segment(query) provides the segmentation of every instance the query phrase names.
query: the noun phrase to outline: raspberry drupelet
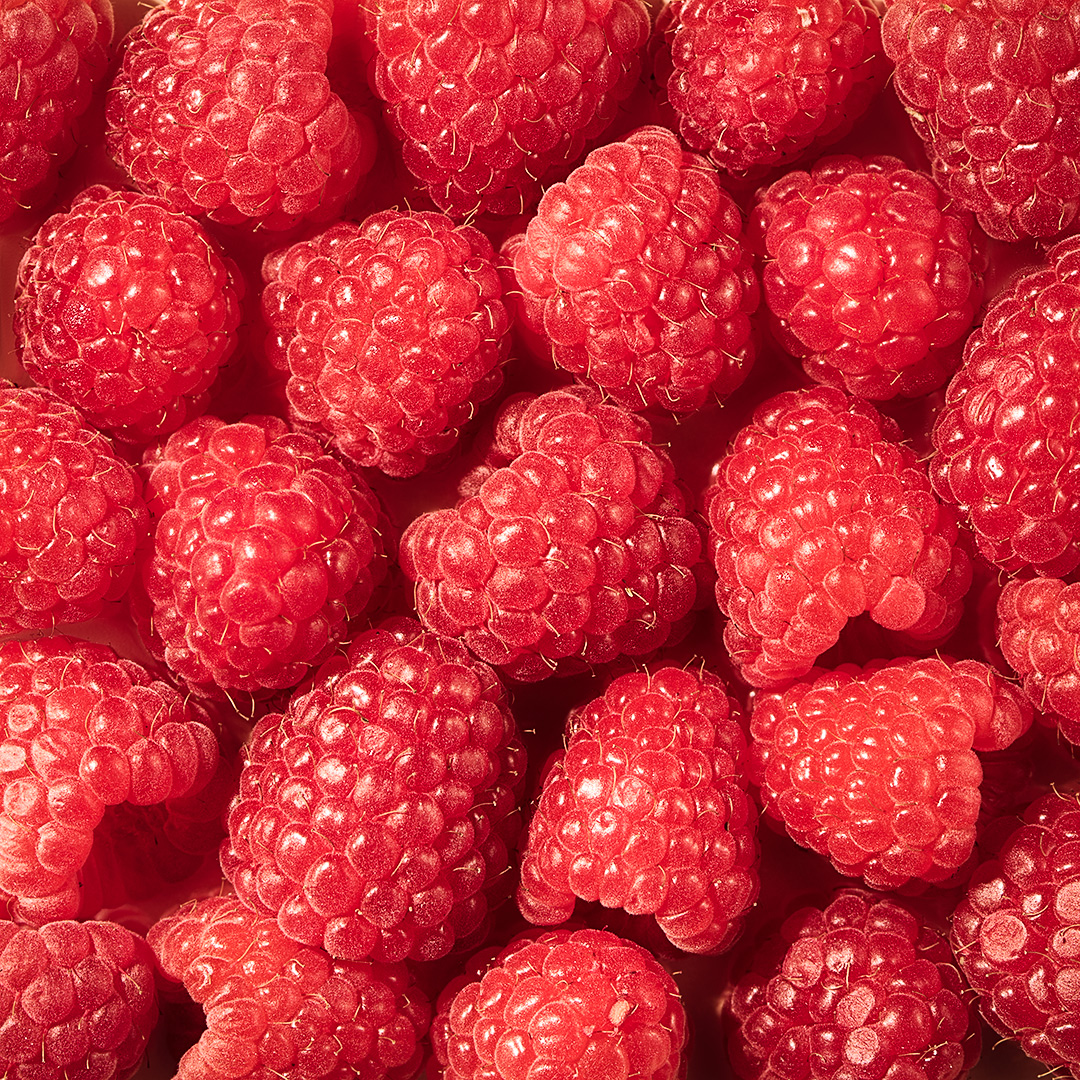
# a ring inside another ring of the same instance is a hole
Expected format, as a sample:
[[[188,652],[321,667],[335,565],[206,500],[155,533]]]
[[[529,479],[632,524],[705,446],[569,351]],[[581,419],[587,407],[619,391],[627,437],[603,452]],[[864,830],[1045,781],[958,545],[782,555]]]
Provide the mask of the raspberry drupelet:
[[[292,420],[332,436],[335,447],[358,465],[375,467],[396,478],[416,475],[431,458],[454,447],[461,428],[502,385],[502,366],[510,352],[509,321],[491,242],[477,228],[456,225],[445,215],[385,210],[358,224],[343,221],[315,237],[268,257],[263,266],[263,314],[270,328],[266,352],[273,366],[289,374],[287,392]]]
[[[664,644],[690,613],[700,590],[702,528],[690,512],[668,455],[650,443],[651,429],[643,419],[603,400],[595,387],[575,387],[539,395],[523,394],[506,401],[497,418],[490,460],[472,479],[476,493],[460,500],[455,508],[424,513],[408,527],[401,541],[401,568],[415,583],[415,605],[422,623],[438,634],[461,638],[479,658],[521,681],[536,681],[554,673],[568,673],[624,655],[642,656]]]
[[[800,359],[811,378],[871,399],[922,395],[942,385],[960,363],[964,339],[981,304],[986,261],[982,236],[969,212],[956,208],[927,175],[909,169],[897,158],[885,156],[856,157],[847,155],[821,159],[807,171],[792,171],[758,194],[748,228],[749,239],[761,258],[765,301],[774,335],[787,351]]]
[[[606,1080],[675,1080],[684,1075],[688,1023],[676,983],[646,950],[607,931],[560,929],[517,939],[500,952],[488,950],[474,958],[468,973],[452,981],[438,998],[430,1037],[438,1069],[432,1080],[522,1080],[547,1077],[594,1077]]]
[[[519,290],[518,313],[525,326],[543,339],[543,351],[556,365],[593,384],[626,409],[641,410],[656,406],[677,413],[689,413],[735,389],[744,379],[756,355],[750,318],[759,305],[760,289],[742,233],[741,212],[706,161],[683,150],[676,135],[661,126],[640,127],[624,140],[594,150],[566,181],[548,188],[524,234],[510,238],[503,249]]]
[[[65,212],[54,214],[44,223],[19,265],[14,318],[18,355],[24,369],[35,380],[81,410],[94,426],[121,441],[143,445],[171,432],[206,408],[211,385],[234,349],[244,285],[238,270],[197,222],[170,209],[164,200],[96,185],[83,191]]]
[[[720,952],[734,941],[758,892],[756,810],[746,791],[746,744],[737,707],[715,675],[664,667],[619,676],[602,695],[569,716],[567,748],[549,765],[522,855],[518,905],[530,922],[547,925],[570,919],[577,897],[636,915],[653,915],[669,940],[684,952]]]
[[[761,404],[715,468],[705,502],[710,525],[710,550],[717,570],[716,595],[720,609],[728,618],[723,641],[745,680],[758,687],[778,687],[809,672],[816,658],[836,643],[848,620],[865,612],[882,627],[918,639],[944,638],[957,624],[971,577],[970,557],[958,543],[954,508],[939,505],[912,450],[897,442],[899,428],[869,405],[830,387],[781,393]]]
[[[152,542],[141,558],[131,605],[147,648],[190,688],[207,696],[221,698],[231,689],[259,696],[298,684],[312,666],[327,658],[346,630],[348,620],[360,614],[387,570],[377,497],[310,436],[293,432],[277,417],[251,416],[232,425],[207,415],[189,423],[144,455],[147,498],[152,515]]]

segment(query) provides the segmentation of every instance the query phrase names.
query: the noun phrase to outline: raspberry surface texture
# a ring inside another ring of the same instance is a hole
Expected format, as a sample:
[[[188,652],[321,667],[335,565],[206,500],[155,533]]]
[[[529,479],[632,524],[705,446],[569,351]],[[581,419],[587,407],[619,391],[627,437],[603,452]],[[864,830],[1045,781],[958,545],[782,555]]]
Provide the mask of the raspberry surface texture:
[[[499,412],[489,464],[473,477],[477,493],[461,499],[455,508],[426,513],[412,522],[401,539],[401,567],[415,583],[416,609],[422,622],[434,632],[461,639],[479,658],[526,682],[627,655],[640,656],[664,644],[691,610],[698,593],[702,536],[666,453],[650,444],[651,429],[643,419],[605,402],[595,388],[577,387],[510,399]]]
[[[684,952],[718,952],[733,943],[758,892],[756,827],[757,811],[747,794],[746,745],[737,707],[714,675],[665,667],[619,676],[601,696],[570,715],[567,746],[547,772],[522,855],[518,903],[525,917],[536,924],[556,924],[570,919],[577,897],[636,915],[653,915],[669,940]]]
[[[451,982],[438,999],[430,1036],[441,1080],[478,1080],[493,1076],[505,1080],[525,1080],[526,1076],[603,1077],[607,1080],[675,1080],[686,1072],[683,1055],[688,1036],[687,1020],[679,992],[670,975],[643,949],[606,931],[563,929],[517,940],[498,953],[482,953],[473,962],[470,973]]]
[[[736,983],[727,1006],[733,1029],[727,1049],[739,1080],[785,1080],[796,1075],[806,1080],[838,1080],[843,1076],[905,1080],[961,1080],[980,1058],[981,1036],[976,1010],[965,993],[968,989],[945,939],[897,902],[853,889],[841,891],[824,909],[805,907],[786,918],[778,937],[768,941],[756,952],[751,970]]]
[[[543,338],[554,364],[599,387],[622,407],[638,410],[656,406],[678,413],[692,412],[713,399],[724,397],[743,381],[756,355],[750,319],[759,304],[760,290],[743,237],[740,211],[706,161],[683,150],[676,135],[662,127],[648,126],[592,152],[567,181],[548,188],[524,234],[510,239],[503,249],[522,294],[516,304],[526,327]]]
[[[811,378],[871,399],[922,395],[942,385],[960,363],[964,339],[982,302],[985,261],[980,234],[970,213],[956,208],[929,177],[908,168],[897,158],[883,156],[857,157],[848,155],[821,159],[808,171],[792,171],[758,194],[747,232],[763,262],[762,281],[772,329],[781,346],[800,359]]]
[[[293,421],[325,432],[351,461],[400,477],[416,475],[430,458],[453,448],[462,427],[502,384],[502,366],[510,352],[509,319],[490,241],[476,228],[456,225],[444,215],[386,210],[358,224],[344,222],[268,258],[264,264],[263,312],[270,329],[266,349],[272,365],[289,373],[287,392]]]
[[[150,10],[126,40],[121,64],[106,95],[107,149],[141,191],[165,198],[175,210],[223,224],[282,231],[304,221],[333,221],[375,158],[375,133],[369,118],[349,112],[324,75],[331,32],[331,0],[171,0]]]
[[[15,306],[15,329],[19,358],[28,375],[80,409],[95,427],[122,441],[145,444],[171,432],[206,408],[209,390],[221,366],[234,351],[244,279],[198,223],[170,209],[163,200],[96,185],[81,192],[68,211],[55,214],[44,223],[19,266]]]
[[[778,394],[755,409],[752,422],[738,433],[728,454],[717,463],[705,501],[710,527],[709,547],[717,569],[716,596],[720,609],[728,618],[723,640],[745,679],[754,686],[775,687],[806,674],[820,654],[835,644],[848,620],[865,612],[882,627],[918,638],[943,637],[956,626],[971,577],[970,559],[958,542],[954,509],[939,505],[912,450],[896,441],[899,429],[870,405],[827,387]]]
[[[190,422],[144,456],[148,501],[153,518],[152,543],[142,558],[132,599],[134,613],[147,646],[182,682],[210,697],[234,689],[254,694],[297,685],[312,666],[327,658],[351,618],[360,614],[386,570],[378,501],[362,479],[350,473],[312,437],[293,432],[277,417],[253,416],[232,425],[209,415]]]
[[[206,1026],[197,1043],[184,1054],[177,1069],[177,1080],[215,1080],[224,1075],[237,1080],[275,1075],[285,1080],[345,1080],[408,1080],[418,1072],[423,1054],[419,1043],[429,1023],[430,1005],[404,966],[333,960],[320,950],[299,945],[281,933],[273,919],[255,915],[231,895],[185,904],[178,912],[157,922],[146,937],[165,976],[182,985],[206,1013]]]
[[[422,8],[403,0],[383,0],[370,14],[368,32],[375,47],[374,86],[384,103],[388,126],[401,141],[405,164],[423,184],[439,208],[459,218],[480,211],[519,214],[536,204],[543,184],[581,162],[587,142],[601,135],[614,118],[618,105],[637,85],[650,24],[648,10],[642,0],[543,0],[527,5],[502,3],[464,7],[448,0],[438,0]]]
[[[953,662],[932,658],[923,660],[900,659],[858,667],[850,664],[756,699],[751,722],[753,777],[760,787],[765,812],[782,822],[794,840],[830,859],[839,872],[881,889],[897,889],[913,879],[939,884],[961,867],[971,854],[976,838],[982,768],[976,751],[1003,750],[1031,726],[1034,711],[1021,693],[988,666],[972,659]]]
[[[221,865],[245,904],[274,918],[286,936],[345,959],[434,960],[446,954],[458,941],[483,932],[489,906],[509,895],[509,855],[521,826],[517,805],[524,782],[525,758],[506,695],[492,669],[474,660],[460,643],[436,637],[410,619],[394,619],[354,639],[345,658],[335,658],[320,670],[314,689],[293,699],[286,714],[268,714],[256,727],[246,749],[239,791],[228,813],[229,840],[222,846]]]

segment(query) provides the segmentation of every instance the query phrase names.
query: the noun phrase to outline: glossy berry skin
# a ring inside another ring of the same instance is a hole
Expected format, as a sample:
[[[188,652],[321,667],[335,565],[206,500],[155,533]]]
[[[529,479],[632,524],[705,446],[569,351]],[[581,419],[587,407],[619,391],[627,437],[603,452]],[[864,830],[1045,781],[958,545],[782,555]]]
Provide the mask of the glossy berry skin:
[[[257,694],[298,684],[312,666],[325,659],[345,632],[347,621],[361,612],[386,571],[377,500],[361,478],[352,475],[311,436],[290,432],[282,419],[256,415],[231,425],[209,415],[190,422],[144,456],[148,502],[153,516],[151,545],[141,560],[132,608],[147,647],[184,683],[205,695],[221,697],[228,690]]]
[[[602,1077],[606,1080],[674,1080],[685,1075],[684,1049],[688,1038],[687,1018],[675,982],[646,950],[607,931],[561,929],[517,939],[497,954],[493,949],[475,957],[467,974],[452,981],[438,997],[430,1038],[438,1066],[432,1080],[524,1080],[528,1077]]]
[[[691,609],[698,594],[702,538],[666,453],[650,444],[651,429],[641,418],[603,401],[595,388],[578,387],[509,399],[498,415],[490,461],[471,478],[472,493],[452,508],[422,514],[404,532],[401,545],[401,568],[415,583],[415,605],[421,621],[437,634],[462,638],[475,655],[521,681],[533,681],[625,655],[640,656],[662,645]]]
[[[107,93],[107,150],[141,191],[165,198],[175,210],[219,223],[277,231],[308,221],[333,220],[374,160],[374,131],[368,118],[350,113],[330,87],[324,72],[331,31],[332,4],[323,0],[172,0],[151,10],[128,37],[121,65]]]
[[[828,387],[778,394],[758,407],[751,422],[737,434],[730,452],[716,464],[705,502],[710,525],[710,551],[717,570],[716,595],[720,609],[728,618],[723,640],[745,679],[756,687],[776,687],[806,674],[820,654],[835,644],[848,620],[865,612],[882,627],[918,638],[944,637],[957,624],[971,576],[969,556],[957,543],[955,512],[938,504],[912,450],[896,442],[898,429],[871,406]]]
[[[132,579],[136,549],[145,543],[149,519],[141,481],[131,467],[117,457],[109,441],[86,422],[77,411],[46,389],[7,387],[0,391],[0,635],[97,618],[106,602],[118,600],[125,594]]]
[[[248,743],[239,788],[228,815],[228,840],[222,845],[221,866],[248,907],[273,917],[286,936],[344,959],[435,960],[483,927],[489,906],[508,895],[509,857],[521,825],[516,806],[524,783],[525,757],[505,693],[491,668],[472,659],[462,645],[426,632],[412,619],[394,619],[353,639],[347,654],[323,666],[311,691],[293,699],[286,714],[270,714],[258,723]]]
[[[981,553],[1000,568],[1011,572],[1031,567],[1038,573],[1062,578],[1080,566],[1080,451],[1075,438],[1075,420],[1080,408],[1080,351],[1069,331],[1080,324],[1080,240],[1071,237],[1050,249],[1047,266],[1021,276],[992,302],[980,327],[969,337],[962,366],[953,378],[933,431],[934,454],[929,471],[938,496],[957,505],[969,520]]]
[[[976,751],[1003,750],[1031,726],[1034,711],[1024,697],[991,668],[975,660],[947,661],[937,657],[922,660],[900,659],[858,667],[850,664],[795,683],[785,691],[757,696],[753,709],[751,772],[760,789],[765,812],[783,823],[794,840],[830,859],[839,872],[881,889],[897,889],[912,880],[940,884],[969,858],[976,838],[982,770]]]
[[[456,225],[445,215],[385,210],[358,224],[343,221],[318,236],[268,257],[263,266],[263,314],[268,325],[267,354],[273,366],[289,373],[287,391],[292,421],[331,436],[336,447],[358,465],[375,467],[396,478],[416,475],[430,459],[454,447],[462,427],[502,384],[502,366],[510,351],[509,322],[491,243],[477,228]]]
[[[511,238],[502,251],[513,264],[513,276],[521,294],[516,306],[526,327],[549,343],[554,364],[597,386],[624,408],[639,410],[655,407],[686,414],[735,389],[744,379],[756,354],[749,320],[759,304],[760,290],[743,237],[740,210],[720,185],[716,172],[700,157],[684,152],[676,135],[662,127],[641,127],[624,140],[594,150],[566,182],[549,187],[524,235]]]
[[[298,945],[283,934],[272,918],[256,915],[231,896],[218,896],[187,904],[152,927],[146,937],[166,978],[180,984],[205,1011],[206,1025],[197,1043],[184,1053],[177,1068],[177,1080],[215,1080],[223,1075],[254,1080],[273,1074],[285,1080],[409,1080],[418,1072],[422,1058],[419,1042],[430,1020],[430,1003],[414,985],[405,966],[333,960],[319,949]]]
[[[50,3],[39,0],[4,0],[0,7],[0,223],[23,207],[45,206],[57,182],[57,168],[69,159],[76,149],[80,118],[90,104],[96,86],[105,75],[113,29],[113,12],[110,0],[66,0]]]
[[[543,0],[527,6],[502,2],[464,7],[451,0],[438,0],[421,8],[402,0],[383,0],[369,14],[368,33],[375,47],[374,88],[384,103],[388,125],[401,142],[405,165],[423,183],[439,208],[459,218],[481,211],[518,215],[535,205],[545,183],[580,162],[587,142],[602,134],[640,78],[641,54],[649,33],[649,12],[642,0]]]
[[[936,0],[901,0],[889,4],[882,30],[884,49],[895,64],[894,87],[925,147],[939,181],[954,203],[974,212],[986,234],[1006,241],[1056,236],[1071,227],[1080,208],[1080,129],[1076,122],[1077,90],[1074,71],[1080,58],[1080,38],[1064,7],[1041,0],[978,0],[958,6],[944,6]]]
[[[94,426],[122,441],[144,445],[171,432],[206,408],[209,390],[221,366],[233,352],[244,286],[238,270],[196,221],[170,210],[164,200],[94,185],[77,196],[70,209],[47,219],[19,265],[14,318],[19,359],[27,374],[81,410]]]
[[[965,336],[982,301],[985,261],[982,236],[969,213],[955,207],[927,175],[908,169],[898,158],[841,156],[821,159],[808,171],[792,171],[758,194],[747,232],[763,263],[762,276],[766,305],[775,336],[815,380],[870,399],[923,395],[943,384],[959,364]]]
[[[980,1058],[981,1034],[976,1011],[946,940],[898,903],[855,888],[840,891],[824,909],[805,906],[783,922],[779,936],[764,943],[754,957],[751,971],[740,978],[730,995],[727,1017],[733,1027],[727,1049],[739,1080],[837,1080],[849,1077],[883,1080],[962,1080]]]
[[[619,676],[603,694],[570,715],[566,748],[549,764],[522,856],[518,905],[528,920],[545,926],[570,919],[577,897],[636,915],[653,915],[670,941],[685,952],[720,952],[734,941],[758,892],[756,826],[757,811],[746,791],[746,743],[737,706],[715,676],[669,666]]]

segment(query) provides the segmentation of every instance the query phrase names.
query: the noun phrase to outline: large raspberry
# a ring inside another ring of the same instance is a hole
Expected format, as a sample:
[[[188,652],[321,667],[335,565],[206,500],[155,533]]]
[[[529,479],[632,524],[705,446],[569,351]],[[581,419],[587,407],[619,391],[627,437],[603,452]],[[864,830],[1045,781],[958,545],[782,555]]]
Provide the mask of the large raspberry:
[[[981,327],[968,339],[963,365],[949,385],[945,408],[940,413],[933,432],[935,453],[929,472],[939,497],[954,502],[968,515],[982,555],[1009,572],[1030,566],[1040,573],[1063,577],[1080,566],[1080,446],[1074,434],[1080,407],[1080,348],[1075,344],[1080,327],[1080,238],[1070,238],[1050,249],[1049,266],[1021,276],[990,305]]]
[[[944,881],[969,858],[976,838],[982,769],[975,750],[1003,750],[1032,725],[1033,711],[1022,695],[988,666],[973,660],[955,662],[933,659],[878,662],[861,668],[851,665],[799,682],[782,692],[757,696],[751,722],[753,772],[767,813],[782,821],[795,841],[829,858],[840,872],[882,889],[898,888],[912,879],[935,883]]]
[[[185,1053],[177,1068],[177,1080],[247,1080],[275,1076],[285,1080],[407,1080],[418,1072],[422,1056],[420,1042],[428,1024],[431,1006],[414,984],[405,966],[331,960],[322,950],[298,945],[283,934],[272,919],[253,914],[233,896],[203,899],[154,924],[146,938],[166,976],[182,985],[206,1013],[206,1027],[197,1043]]]
[[[594,388],[577,387],[511,399],[499,413],[492,463],[477,474],[478,493],[461,500],[455,508],[426,513],[411,523],[401,543],[401,567],[415,583],[416,607],[422,622],[437,633],[462,639],[476,655],[521,680],[531,681],[626,655],[640,656],[666,643],[674,625],[690,613],[698,592],[702,538],[666,453],[650,444],[651,428],[640,418],[602,400]]]
[[[452,448],[463,425],[502,384],[502,365],[509,353],[509,319],[490,241],[478,230],[433,213],[403,213],[387,209],[358,224],[342,222],[316,237],[278,253],[264,261],[262,308],[270,329],[266,352],[274,366],[289,373],[287,391],[293,420],[328,432],[337,447],[353,461],[401,477],[417,474],[429,458]]]
[[[957,624],[971,576],[970,559],[956,543],[958,532],[953,508],[939,506],[911,449],[896,442],[898,428],[868,405],[829,387],[778,394],[758,407],[751,423],[738,434],[731,450],[717,465],[705,500],[711,528],[710,546],[717,570],[716,596],[720,609],[729,618],[723,637],[744,678],[754,686],[774,687],[806,674],[820,654],[835,644],[848,620],[866,612],[883,627],[919,638],[944,636]]]
[[[162,196],[179,212],[206,216],[217,223],[280,230],[305,221],[334,219],[375,157],[374,132],[369,118],[350,113],[325,79],[326,53],[331,37],[331,0],[170,0],[151,9],[127,39],[122,64],[108,93],[106,147],[142,191]]]
[[[908,168],[898,158],[840,156],[820,160],[808,171],[793,171],[758,194],[748,231],[763,260],[762,282],[774,332],[786,350],[801,360],[810,377],[872,399],[922,395],[942,385],[960,362],[963,340],[982,301],[985,258],[976,225],[968,212],[955,208],[929,177]]]
[[[42,226],[19,266],[15,307],[15,331],[21,363],[30,376],[79,408],[96,427],[123,441],[144,444],[165,435],[205,409],[211,384],[235,347],[244,279],[197,222],[171,210],[163,200],[96,185],[80,193],[68,211],[53,215]]]
[[[582,158],[586,141],[599,136],[614,118],[616,107],[638,83],[642,51],[649,32],[649,14],[642,0],[541,0],[527,5],[503,1],[463,6],[455,0],[436,0],[421,6],[404,0],[381,0],[370,14],[369,33],[376,48],[374,82],[393,132],[403,141],[404,160],[440,208],[459,217],[483,210],[514,215],[534,205],[551,174],[574,167]]]
[[[57,168],[75,153],[79,119],[89,106],[96,85],[104,76],[108,59],[107,51],[113,34],[112,0],[2,0],[0,7],[0,223],[6,220],[21,206],[45,205],[57,180]]]
[[[685,1074],[684,1052],[688,1037],[687,1020],[679,992],[670,975],[642,948],[605,931],[557,929],[535,937],[519,938],[496,955],[480,953],[468,974],[450,982],[438,999],[430,1037],[439,1069],[435,1080],[523,1080],[528,1077],[594,1077],[606,1080],[675,1080]]]
[[[565,182],[548,188],[524,236],[512,237],[504,247],[522,294],[517,307],[526,326],[549,342],[553,363],[595,384],[625,408],[641,410],[656,405],[680,414],[696,410],[713,397],[724,397],[743,381],[755,356],[750,320],[761,293],[742,234],[741,211],[720,185],[717,174],[702,158],[685,152],[675,135],[663,127],[642,127],[623,140],[593,151]]]
[[[153,543],[142,558],[132,604],[146,644],[186,684],[212,697],[234,689],[256,694],[297,685],[312,666],[327,658],[346,629],[347,621],[361,612],[384,574],[386,560],[376,498],[361,478],[352,475],[311,437],[290,432],[282,419],[256,415],[231,425],[209,415],[191,422],[146,454],[147,496],[153,519]]]

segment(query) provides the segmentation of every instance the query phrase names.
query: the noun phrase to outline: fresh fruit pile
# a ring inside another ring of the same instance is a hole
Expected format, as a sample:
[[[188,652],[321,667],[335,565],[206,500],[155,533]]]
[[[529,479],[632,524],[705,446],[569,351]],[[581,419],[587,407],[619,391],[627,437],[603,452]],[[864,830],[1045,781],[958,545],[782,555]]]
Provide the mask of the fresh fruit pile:
[[[1027,1080],[1080,1073],[1080,20],[1057,0],[378,0],[0,0],[0,689],[0,1064],[8,1080]]]

